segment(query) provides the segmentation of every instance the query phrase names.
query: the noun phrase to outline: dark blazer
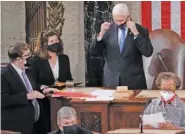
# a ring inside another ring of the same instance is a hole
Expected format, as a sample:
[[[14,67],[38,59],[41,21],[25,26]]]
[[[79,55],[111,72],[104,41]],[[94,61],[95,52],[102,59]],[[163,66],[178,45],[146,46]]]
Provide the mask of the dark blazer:
[[[33,75],[36,79],[37,83],[41,85],[53,85],[55,81],[51,68],[47,59],[42,59],[37,56],[36,56],[34,57],[33,57],[31,65],[32,70],[33,74]],[[72,78],[70,68],[70,64],[68,56],[63,54],[64,55],[58,55],[59,65],[59,76],[58,81],[63,82],[65,82],[67,80],[72,80]]]
[[[147,29],[136,23],[136,27],[139,33],[139,34],[135,40],[134,36],[130,30],[129,28],[128,31],[123,49],[121,53],[120,52],[118,42],[118,28],[116,24],[114,24],[116,23],[112,24],[110,28],[104,35],[102,40],[101,41],[97,41],[97,37],[94,41],[90,46],[90,54],[94,56],[103,56],[103,52],[105,54],[104,57],[105,60],[104,71],[103,83],[105,87],[111,88],[115,88],[119,85],[122,85],[127,86],[131,89],[146,89],[146,82],[143,68],[142,55],[146,56],[147,57],[151,56],[153,52],[153,48],[149,38],[149,33]]]
[[[78,128],[78,132],[75,134],[94,134],[92,132],[86,129],[79,127]],[[65,134],[63,133],[62,132],[61,130],[57,130],[49,133],[47,134]]]
[[[1,70],[1,107],[2,113],[1,117],[2,121],[2,130],[8,130],[20,132],[23,134],[30,134],[32,130],[34,118],[34,109],[31,101],[27,100],[27,96],[26,94],[28,93],[26,88],[22,80],[19,75],[10,63],[6,67]],[[35,89],[34,81],[33,80],[30,76],[26,70],[26,72],[28,77],[32,85],[33,89]]]
[[[33,73],[33,76],[37,82],[37,87],[40,87],[41,85],[45,85],[49,86],[54,84],[55,81],[51,68],[47,59],[42,59],[37,56],[34,56],[31,60],[31,69]],[[50,110],[50,102],[48,98],[43,98],[45,99],[40,100],[41,106],[41,114],[39,119],[35,125],[36,132],[37,130],[37,134],[45,134],[51,131],[51,127]],[[70,68],[70,64],[68,56],[63,54],[64,55],[58,55],[59,65],[59,76],[58,81],[63,82],[64,82],[67,80],[72,80],[72,78]]]

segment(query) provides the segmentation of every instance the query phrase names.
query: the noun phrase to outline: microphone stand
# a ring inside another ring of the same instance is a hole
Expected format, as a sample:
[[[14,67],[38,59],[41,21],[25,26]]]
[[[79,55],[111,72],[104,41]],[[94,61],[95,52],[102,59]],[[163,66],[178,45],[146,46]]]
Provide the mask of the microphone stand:
[[[143,119],[144,111],[148,105],[152,102],[152,99],[149,99],[145,105],[145,106],[143,110],[140,118],[141,118],[141,122],[140,125],[141,123],[140,129],[140,133],[143,133]]]
[[[140,133],[143,133],[143,117],[144,111],[141,116],[141,124],[140,129]]]
[[[157,53],[157,56],[160,61],[165,69],[167,73],[168,71],[169,73],[169,71],[164,62],[161,56],[161,53]]]

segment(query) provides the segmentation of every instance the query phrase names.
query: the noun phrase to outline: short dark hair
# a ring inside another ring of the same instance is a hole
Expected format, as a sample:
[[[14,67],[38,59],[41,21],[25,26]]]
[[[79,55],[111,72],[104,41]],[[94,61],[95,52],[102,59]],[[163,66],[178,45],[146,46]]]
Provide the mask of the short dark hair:
[[[23,43],[19,42],[21,43],[17,43],[14,45],[9,47],[8,52],[8,54],[10,61],[11,62],[15,60],[17,59],[15,58],[22,57],[23,53],[23,51],[25,51],[29,49],[28,45],[25,43]]]

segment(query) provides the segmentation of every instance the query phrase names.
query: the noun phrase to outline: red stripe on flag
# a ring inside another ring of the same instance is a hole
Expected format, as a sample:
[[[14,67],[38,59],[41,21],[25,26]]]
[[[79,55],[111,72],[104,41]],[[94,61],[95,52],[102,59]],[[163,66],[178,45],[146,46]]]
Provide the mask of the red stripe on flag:
[[[152,26],[151,19],[152,21],[151,14],[151,2],[149,1],[142,1],[141,4],[142,7],[141,8],[142,12],[141,10],[142,16],[142,25],[149,29],[151,32],[152,28]]]
[[[164,29],[170,29],[171,27],[171,2],[169,1],[162,1],[161,4],[161,28]]]
[[[184,41],[185,41],[185,1],[181,1],[181,36]]]

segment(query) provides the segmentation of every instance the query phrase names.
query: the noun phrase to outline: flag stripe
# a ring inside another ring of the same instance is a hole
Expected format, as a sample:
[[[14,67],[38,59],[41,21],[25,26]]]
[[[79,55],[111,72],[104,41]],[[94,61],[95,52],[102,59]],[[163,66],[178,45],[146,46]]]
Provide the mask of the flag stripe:
[[[152,9],[149,10],[152,10],[152,30],[159,29],[161,28],[161,2],[159,1],[152,1]]]
[[[185,1],[181,1],[181,36],[184,41],[185,41]]]
[[[181,17],[181,13],[180,15],[181,11],[181,8],[180,3],[181,5],[180,1],[171,1],[171,24],[170,22],[171,26],[171,30],[172,30],[179,34],[180,36],[181,34],[181,21],[180,23]]]
[[[171,24],[171,14],[170,16],[171,10],[170,12],[171,8],[171,2],[169,1],[162,1],[161,4],[161,19],[162,27],[160,28],[165,29],[170,29],[171,27],[170,22]]]
[[[141,3],[142,9],[141,7],[142,11],[142,14],[143,12],[142,17],[142,25],[146,27],[150,30],[152,30],[152,26],[151,19],[152,21],[151,16],[151,2],[149,1],[142,1]]]

